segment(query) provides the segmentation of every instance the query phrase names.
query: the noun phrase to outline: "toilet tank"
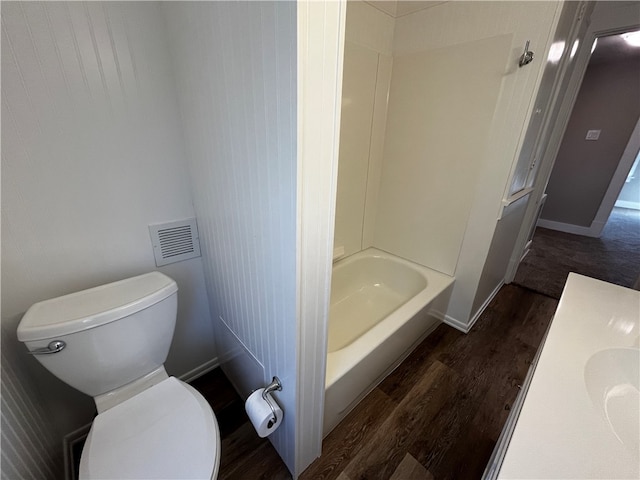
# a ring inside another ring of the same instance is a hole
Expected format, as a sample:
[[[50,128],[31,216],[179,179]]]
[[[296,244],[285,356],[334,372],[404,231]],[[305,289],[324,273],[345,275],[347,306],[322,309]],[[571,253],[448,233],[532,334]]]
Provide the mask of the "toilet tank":
[[[53,374],[69,385],[93,397],[106,393],[142,377],[164,364],[171,344],[177,313],[177,285],[172,279],[159,272],[145,274],[34,304],[24,315],[18,327],[17,334],[19,340],[25,343],[29,351],[46,348],[51,342],[62,341],[67,345],[56,353],[34,355],[39,362]]]

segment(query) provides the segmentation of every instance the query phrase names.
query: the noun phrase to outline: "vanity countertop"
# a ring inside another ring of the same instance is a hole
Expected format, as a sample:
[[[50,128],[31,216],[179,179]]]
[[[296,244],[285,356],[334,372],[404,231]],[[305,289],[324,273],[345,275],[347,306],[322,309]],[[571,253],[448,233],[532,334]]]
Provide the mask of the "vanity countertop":
[[[639,392],[640,292],[572,273],[569,277],[542,349],[497,478],[546,478],[581,479],[640,478],[640,396]]]

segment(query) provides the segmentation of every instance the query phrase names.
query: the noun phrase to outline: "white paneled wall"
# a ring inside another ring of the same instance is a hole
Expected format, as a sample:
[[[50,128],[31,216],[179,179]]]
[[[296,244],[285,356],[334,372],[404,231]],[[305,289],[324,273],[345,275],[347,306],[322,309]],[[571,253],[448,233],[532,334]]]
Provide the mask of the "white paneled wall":
[[[176,74],[196,209],[205,261],[205,274],[213,315],[221,319],[264,367],[267,381],[274,375],[279,376],[284,389],[275,395],[285,411],[284,423],[269,437],[291,470],[295,462],[296,374],[297,330],[296,303],[296,5],[292,2],[177,2],[162,5],[168,29]]]
[[[340,100],[342,80],[346,3],[329,0],[325,2],[297,2],[297,107],[298,233],[297,237],[298,253],[298,302],[297,307],[299,326],[297,358],[298,362],[298,419],[296,427],[296,465],[294,477],[305,469],[315,458],[321,454],[327,354],[327,326],[329,311],[332,265],[331,259],[333,243],[340,129]]]
[[[176,92],[159,4],[148,2],[2,2],[2,325],[5,330],[14,331],[21,315],[32,303],[156,269],[147,225],[194,216]],[[167,366],[170,374],[182,375],[215,359],[215,349],[201,259],[194,259],[161,268],[176,280],[180,288],[178,322]],[[93,400],[63,384],[37,364],[31,369],[49,410],[58,439],[91,421],[94,410]],[[19,363],[25,347],[15,344]]]
[[[32,382],[26,381],[29,375],[16,359],[20,354],[10,340],[16,336],[2,328],[1,383],[1,437],[0,446],[2,452],[0,462],[1,478],[8,480],[23,478],[58,479],[64,474],[61,452],[62,445],[50,418],[50,413],[43,407],[40,396],[32,387]]]

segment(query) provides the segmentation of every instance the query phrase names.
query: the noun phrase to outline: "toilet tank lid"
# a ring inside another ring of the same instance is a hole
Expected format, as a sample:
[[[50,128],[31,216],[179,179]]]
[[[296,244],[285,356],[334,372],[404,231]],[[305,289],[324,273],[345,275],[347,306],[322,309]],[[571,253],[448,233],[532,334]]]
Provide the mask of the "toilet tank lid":
[[[49,339],[89,329],[120,319],[154,305],[176,292],[178,288],[174,280],[159,272],[152,272],[37,303],[30,307],[21,320],[17,330],[17,337],[21,342]]]

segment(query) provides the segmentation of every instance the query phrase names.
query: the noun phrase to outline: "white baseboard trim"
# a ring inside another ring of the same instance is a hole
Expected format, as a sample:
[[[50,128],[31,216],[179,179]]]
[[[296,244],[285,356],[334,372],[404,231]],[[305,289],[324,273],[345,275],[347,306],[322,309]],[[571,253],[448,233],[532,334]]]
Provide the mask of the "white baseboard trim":
[[[216,368],[220,365],[218,357],[214,357],[214,358],[195,368],[177,377],[184,382],[188,383]]]
[[[73,446],[80,441],[83,441],[87,436],[90,430],[92,424],[89,423],[64,436],[63,441],[63,453],[64,457],[65,479],[68,480],[77,480],[75,473],[75,461],[73,453]]]
[[[531,243],[530,241],[519,260],[510,259],[508,264],[508,268],[506,272],[505,278],[503,280],[503,284],[510,283],[514,280],[516,274],[519,266],[525,258],[531,251],[529,243]]]
[[[443,320],[442,321],[446,324],[460,331],[465,334],[469,332],[469,328],[467,324],[456,319],[448,315],[445,315]]]
[[[74,464],[73,448],[76,443],[85,439],[89,432],[92,424],[89,423],[64,436],[63,441],[63,448],[65,475],[65,480],[76,480]],[[219,361],[217,357],[214,358],[195,368],[179,376],[180,380],[188,383],[205,374],[219,366]]]
[[[593,222],[590,227],[581,226],[548,220],[540,219],[538,222],[537,226],[567,233],[586,236],[598,238],[604,225],[598,225],[602,222]]]
[[[443,322],[464,333],[468,333],[481,315],[489,304],[497,294],[504,284],[504,280],[500,282],[483,303],[474,315],[473,315],[468,323],[463,322],[452,317],[448,315],[445,315]]]
[[[469,331],[475,323],[479,318],[487,307],[505,284],[504,279],[502,279],[479,308],[474,315],[469,323]]]
[[[640,203],[636,202],[621,200],[617,200],[614,206],[617,207],[631,209],[640,210]]]

